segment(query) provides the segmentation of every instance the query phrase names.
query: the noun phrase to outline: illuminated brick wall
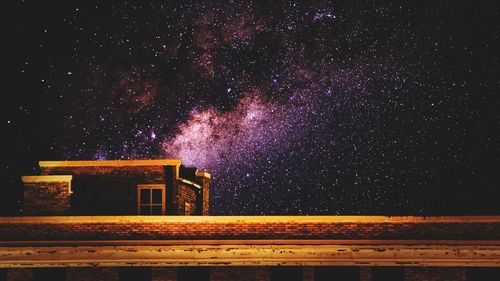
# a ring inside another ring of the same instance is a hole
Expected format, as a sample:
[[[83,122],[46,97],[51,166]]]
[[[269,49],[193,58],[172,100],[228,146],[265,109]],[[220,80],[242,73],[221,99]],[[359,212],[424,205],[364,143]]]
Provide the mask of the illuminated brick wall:
[[[32,176],[30,177],[23,177],[24,190],[22,214],[26,216],[41,215],[68,215],[70,212],[71,188],[71,177],[69,176],[64,177],[52,176]]]
[[[41,175],[67,175],[80,176],[82,175],[86,176],[90,175],[95,176],[111,177],[128,178],[141,181],[143,183],[153,183],[164,182],[165,174],[164,166],[82,166],[84,167],[77,166],[75,167],[41,167]]]
[[[133,215],[137,214],[137,193],[136,186],[139,184],[149,184],[153,183],[162,184],[167,184],[167,189],[172,187],[174,183],[172,176],[168,177],[167,172],[173,173],[173,167],[155,166],[141,166],[119,167],[95,166],[86,166],[82,167],[41,167],[42,175],[73,175],[72,186],[74,192],[71,198],[71,206],[69,213],[75,215]],[[44,198],[32,196],[30,202],[25,202],[24,207],[29,209],[31,204],[37,205],[38,201],[43,201]],[[49,209],[37,208],[38,212],[33,214],[40,214],[57,215],[61,213],[50,212]],[[50,201],[57,201],[59,196],[54,193]]]
[[[177,214],[186,215],[195,215],[197,210],[197,193],[196,188],[191,187],[181,183],[177,185],[177,194],[174,200],[174,206],[177,205]],[[190,205],[186,205],[186,203],[189,204]]]
[[[88,161],[87,166],[41,166],[42,176],[31,176],[35,177],[54,177],[66,175],[72,178],[71,186],[74,194],[70,194],[62,188],[62,183],[25,183],[24,202],[25,215],[137,215],[137,184],[166,184],[166,214],[185,215],[187,210],[189,215],[201,213],[208,215],[208,191],[210,179],[203,176],[208,174],[203,172],[201,176],[195,176],[196,168],[180,168],[189,171],[190,179],[202,185],[202,190],[177,180],[177,166],[148,165],[138,166],[117,165],[107,166],[98,164],[94,161]],[[42,190],[39,186],[46,187]],[[144,161],[147,165],[150,161]]]
[[[209,215],[209,188],[210,178],[204,177],[197,177],[198,184],[199,183],[202,187],[202,191],[201,198],[202,200],[201,205],[203,209],[202,214],[205,215]]]
[[[333,217],[295,217],[291,216],[275,217],[226,217],[216,216],[194,217],[174,217],[162,216],[158,217],[137,216],[133,217],[56,217],[22,218],[3,218],[0,222],[0,240],[89,240],[112,239],[116,240],[125,239],[201,239],[411,239],[486,240],[500,240],[500,221],[444,221],[440,222],[433,219],[421,220],[414,217],[410,217],[403,220],[386,221],[382,220],[378,222],[369,217],[358,217],[367,219],[363,222],[350,221]]]
[[[246,238],[253,239],[269,238],[286,239],[355,239],[401,239],[472,240],[478,242],[483,239],[487,246],[488,240],[498,241],[500,237],[500,220],[495,217],[441,217],[432,218],[410,217],[300,217],[294,216],[272,217],[215,217],[205,216],[187,217],[181,216],[163,217],[34,217],[0,218],[0,241],[19,240],[43,240],[156,239],[220,239],[225,240]],[[425,267],[421,266],[393,267],[395,274],[388,270],[362,265],[359,269],[359,274],[351,280],[370,281],[388,280],[399,281],[471,281],[484,279],[473,278],[467,279],[467,275],[480,276],[481,270],[471,270],[466,267]],[[208,271],[210,281],[239,280],[273,281],[272,267],[236,266],[224,266],[224,264],[213,264]],[[71,281],[94,280],[116,280],[118,268],[90,267],[88,268],[66,268],[66,280]],[[151,280],[179,280],[176,267],[157,267],[151,268]],[[8,280],[31,280],[31,269],[7,269]],[[315,276],[316,269],[305,266],[299,280],[313,281],[330,280]],[[498,275],[498,270],[492,273]]]

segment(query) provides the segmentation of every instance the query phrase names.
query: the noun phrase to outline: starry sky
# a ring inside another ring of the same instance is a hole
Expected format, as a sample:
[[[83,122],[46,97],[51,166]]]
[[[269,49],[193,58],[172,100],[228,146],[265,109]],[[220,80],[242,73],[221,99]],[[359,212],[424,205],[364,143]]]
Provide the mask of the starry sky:
[[[5,10],[13,16],[3,37],[5,68],[2,105],[3,161],[1,210],[2,214],[15,214],[19,208],[21,175],[36,174],[37,160],[181,158],[185,165],[207,170],[212,174],[211,214],[250,214],[365,214],[410,215],[500,214],[497,191],[500,187],[500,10],[496,1],[198,1],[61,1],[12,1]]]

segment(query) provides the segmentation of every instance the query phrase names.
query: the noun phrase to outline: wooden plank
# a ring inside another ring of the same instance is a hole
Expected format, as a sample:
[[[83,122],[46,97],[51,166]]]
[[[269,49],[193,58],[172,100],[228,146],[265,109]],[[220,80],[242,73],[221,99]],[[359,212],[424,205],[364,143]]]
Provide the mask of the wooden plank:
[[[8,268],[17,267],[57,267],[70,266],[74,267],[97,266],[193,266],[197,265],[216,266],[265,266],[278,265],[311,266],[325,265],[332,266],[484,266],[500,266],[500,246],[494,245],[365,245],[250,245],[233,244],[220,245],[188,245],[150,246],[86,246],[0,247],[0,267]]]
[[[155,159],[151,160],[86,160],[64,161],[39,161],[39,166],[42,167],[106,167],[116,167],[139,166],[178,166],[182,163],[180,159]]]

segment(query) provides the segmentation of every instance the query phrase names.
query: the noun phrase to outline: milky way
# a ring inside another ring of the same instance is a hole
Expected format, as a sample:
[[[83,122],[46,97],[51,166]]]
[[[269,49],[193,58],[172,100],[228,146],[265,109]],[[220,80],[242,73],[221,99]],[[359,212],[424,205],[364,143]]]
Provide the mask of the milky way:
[[[52,5],[20,2],[12,9],[19,14],[16,32],[21,38],[15,49],[14,78],[23,81],[13,87],[19,94],[10,101],[5,131],[12,137],[5,161],[4,181],[14,190],[17,176],[30,172],[38,159],[109,159],[180,158],[184,164],[206,170],[212,174],[211,209],[212,214],[431,214],[498,213],[500,209],[491,195],[500,184],[497,171],[500,161],[498,77],[499,73],[499,10],[494,3],[466,1],[420,1],[412,4],[396,1],[201,1],[106,4],[89,2]]]
[[[247,156],[258,154],[259,150],[266,152],[273,148],[273,143],[277,146],[281,146],[287,134],[293,124],[286,118],[290,113],[287,108],[264,102],[257,96],[251,96],[241,100],[233,111],[222,114],[212,109],[207,109],[200,112],[196,111],[192,112],[186,123],[181,125],[178,133],[174,138],[163,143],[163,148],[168,156],[181,158],[185,164],[197,166],[202,169],[215,170],[228,164],[224,162],[235,162],[244,161]]]

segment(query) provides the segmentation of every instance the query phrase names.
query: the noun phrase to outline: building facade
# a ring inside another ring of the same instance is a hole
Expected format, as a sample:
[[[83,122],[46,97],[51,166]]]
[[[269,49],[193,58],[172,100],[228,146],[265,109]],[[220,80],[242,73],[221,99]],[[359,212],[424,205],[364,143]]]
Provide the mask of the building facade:
[[[165,280],[250,280],[261,281],[288,280],[321,281],[325,280],[362,281],[392,280],[396,281],[453,280],[500,280],[500,216],[457,217],[318,216],[208,216],[210,175],[205,172],[182,166],[180,160],[102,161],[40,161],[41,175],[23,177],[24,194],[23,217],[0,217],[0,280],[63,280],[74,281],[91,280],[134,281]]]
[[[41,175],[22,177],[24,199],[22,212],[25,216],[54,215],[202,215],[208,215],[209,207],[209,190],[210,174],[196,169],[181,166],[181,160],[171,159],[165,160],[133,160],[111,161],[39,161]]]

